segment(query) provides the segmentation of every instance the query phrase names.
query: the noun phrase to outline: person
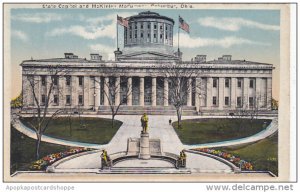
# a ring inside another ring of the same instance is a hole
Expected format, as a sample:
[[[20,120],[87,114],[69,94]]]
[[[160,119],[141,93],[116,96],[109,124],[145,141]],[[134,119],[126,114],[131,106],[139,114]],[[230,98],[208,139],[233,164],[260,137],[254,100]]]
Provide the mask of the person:
[[[169,125],[171,125],[172,121],[170,117],[169,121]]]
[[[146,133],[148,132],[148,118],[146,114],[145,112],[141,118],[141,125],[143,129],[143,131],[141,132]]]

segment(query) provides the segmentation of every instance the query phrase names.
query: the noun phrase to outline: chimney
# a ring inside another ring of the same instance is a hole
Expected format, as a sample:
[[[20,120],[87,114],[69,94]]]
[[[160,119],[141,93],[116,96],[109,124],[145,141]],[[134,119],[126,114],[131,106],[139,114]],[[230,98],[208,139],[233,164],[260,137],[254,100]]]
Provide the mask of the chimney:
[[[101,55],[92,53],[91,55],[90,53],[91,59],[91,61],[101,61],[102,60],[102,56]]]

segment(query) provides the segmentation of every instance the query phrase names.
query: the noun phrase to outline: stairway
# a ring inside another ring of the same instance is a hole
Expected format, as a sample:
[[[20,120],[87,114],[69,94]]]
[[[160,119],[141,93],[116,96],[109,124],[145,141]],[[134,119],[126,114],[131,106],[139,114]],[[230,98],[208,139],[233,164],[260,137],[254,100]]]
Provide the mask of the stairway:
[[[191,174],[191,173],[190,169],[184,168],[179,169],[173,168],[166,168],[148,167],[142,167],[144,168],[138,167],[113,167],[110,169],[104,169],[99,171],[99,174]]]
[[[120,106],[118,113],[120,115],[141,115],[144,113],[148,114],[149,115],[176,115],[176,110],[174,106],[129,106],[123,105],[125,106]],[[182,115],[190,116],[197,115],[196,108],[197,107],[191,106],[184,106],[183,109]],[[97,114],[102,115],[110,115],[111,113],[111,111],[110,106],[100,106]]]

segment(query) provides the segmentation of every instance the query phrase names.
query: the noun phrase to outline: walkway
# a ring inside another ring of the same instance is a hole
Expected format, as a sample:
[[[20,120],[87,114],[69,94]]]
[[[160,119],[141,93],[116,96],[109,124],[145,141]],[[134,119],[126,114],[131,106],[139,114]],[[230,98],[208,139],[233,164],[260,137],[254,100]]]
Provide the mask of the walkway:
[[[149,132],[151,138],[158,138],[162,141],[163,151],[169,152],[177,154],[179,150],[185,149],[198,148],[217,147],[221,147],[255,142],[265,138],[275,133],[278,129],[278,119],[273,117],[272,123],[264,130],[254,135],[244,138],[227,141],[211,143],[191,145],[183,145],[171,125],[169,125],[168,121],[170,118],[174,121],[177,119],[176,116],[169,116],[149,115]],[[116,120],[124,122],[110,142],[106,145],[101,145],[86,143],[70,141],[55,138],[43,135],[42,141],[52,143],[63,145],[73,146],[80,147],[87,147],[91,148],[100,149],[105,148],[110,150],[110,153],[113,153],[122,151],[126,151],[127,147],[127,139],[131,137],[139,137],[141,129],[140,120],[140,116],[136,115],[120,115],[116,116]],[[36,139],[36,135],[34,131],[25,126],[18,118],[14,118],[15,120],[11,122],[17,130],[30,137]],[[183,119],[208,118],[227,118],[225,117],[199,116],[183,116]],[[93,116],[89,115],[89,117],[97,117],[110,118],[110,115],[95,115]],[[258,117],[261,119],[270,119],[270,117]]]

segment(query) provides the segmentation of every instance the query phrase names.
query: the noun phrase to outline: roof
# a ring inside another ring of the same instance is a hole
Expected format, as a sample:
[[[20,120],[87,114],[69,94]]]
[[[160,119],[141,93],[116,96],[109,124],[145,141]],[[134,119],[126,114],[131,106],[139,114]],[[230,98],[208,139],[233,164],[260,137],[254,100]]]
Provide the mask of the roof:
[[[155,12],[147,11],[145,12],[141,12],[137,15],[132,16],[128,17],[129,21],[142,18],[147,18],[162,19],[167,20],[173,23],[174,25],[174,20],[171,18],[164,16],[162,16],[159,14]]]

